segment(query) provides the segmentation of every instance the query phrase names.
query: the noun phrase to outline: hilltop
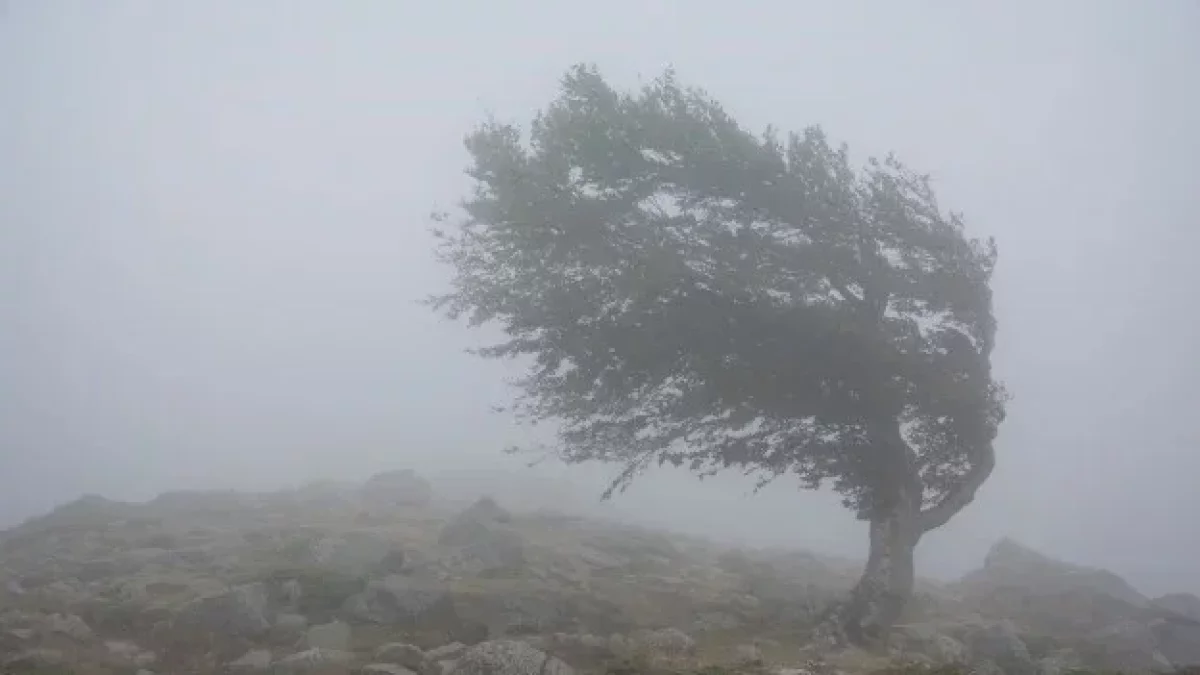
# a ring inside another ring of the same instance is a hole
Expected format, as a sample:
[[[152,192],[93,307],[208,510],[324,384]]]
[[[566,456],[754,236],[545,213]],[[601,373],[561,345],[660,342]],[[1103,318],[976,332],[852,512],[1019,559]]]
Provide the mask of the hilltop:
[[[5,672],[70,672],[114,675],[243,672],[391,673],[395,675],[535,675],[639,669],[716,667],[761,672],[870,672],[899,664],[968,664],[980,672],[1054,675],[1079,667],[1145,671],[1200,663],[1200,599],[1183,593],[1150,600],[1113,573],[1053,560],[1010,539],[996,543],[980,568],[951,584],[924,581],[886,651],[828,651],[810,643],[809,633],[823,610],[853,584],[859,571],[852,562],[799,550],[733,548],[719,542],[543,509],[519,510],[481,494],[470,504],[440,498],[437,487],[409,470],[376,475],[362,484],[319,483],[270,493],[172,492],[140,504],[86,496],[0,534],[0,660]]]

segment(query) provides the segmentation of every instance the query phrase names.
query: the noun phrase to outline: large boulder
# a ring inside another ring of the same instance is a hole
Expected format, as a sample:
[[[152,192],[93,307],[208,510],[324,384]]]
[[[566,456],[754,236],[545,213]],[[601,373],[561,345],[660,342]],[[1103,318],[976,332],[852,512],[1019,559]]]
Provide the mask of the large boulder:
[[[231,637],[256,637],[267,633],[271,627],[268,605],[269,596],[267,586],[260,582],[237,586],[215,595],[199,598],[185,605],[174,618],[173,627],[178,631],[185,631],[200,635],[216,634]]]
[[[512,519],[511,514],[490,497],[483,497],[472,504],[448,521],[439,534],[438,543],[445,546],[458,546],[470,544],[497,526],[510,523]]]
[[[1090,595],[1103,594],[1134,606],[1146,606],[1147,599],[1122,578],[1110,571],[1071,564],[1048,557],[1009,538],[1004,538],[995,544],[987,554],[983,567],[968,574],[958,583],[959,589],[968,595],[985,595],[998,589],[1019,588],[1033,594],[1046,596],[1074,592],[1082,592]]]
[[[453,631],[459,624],[457,611],[451,595],[445,585],[434,580],[395,575],[389,575],[383,578],[371,580],[363,591],[352,596],[344,603],[342,614],[350,620],[358,622],[394,626],[411,629],[429,629],[445,631]]]
[[[316,566],[349,574],[392,573],[403,571],[405,562],[404,552],[394,540],[372,532],[356,531],[349,531],[338,534],[319,537],[311,546],[311,562]]]
[[[448,550],[445,561],[450,568],[463,575],[489,577],[519,575],[527,565],[525,542],[521,534],[510,526],[511,515],[490,498],[484,497],[458,514],[443,526],[438,539],[439,545]]]

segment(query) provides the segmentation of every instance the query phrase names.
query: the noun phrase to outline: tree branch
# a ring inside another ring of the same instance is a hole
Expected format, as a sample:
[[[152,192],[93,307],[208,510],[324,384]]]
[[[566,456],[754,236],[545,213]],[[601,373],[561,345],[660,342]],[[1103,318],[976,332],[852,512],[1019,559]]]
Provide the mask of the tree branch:
[[[995,465],[994,446],[989,442],[982,449],[980,455],[963,477],[961,481],[937,503],[922,511],[920,515],[920,525],[923,532],[928,532],[944,525],[963,508],[972,502],[978,489],[987,480]]]

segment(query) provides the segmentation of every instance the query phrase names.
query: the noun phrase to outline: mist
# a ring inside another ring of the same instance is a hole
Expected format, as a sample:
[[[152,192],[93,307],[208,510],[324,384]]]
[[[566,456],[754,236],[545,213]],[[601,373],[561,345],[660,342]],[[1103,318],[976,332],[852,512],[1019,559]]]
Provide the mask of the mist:
[[[673,64],[682,80],[705,88],[748,128],[822,126],[860,158],[892,152],[932,176],[944,206],[965,213],[970,235],[996,237],[1001,252],[994,284],[999,331],[994,369],[1015,395],[997,445],[998,467],[970,508],[921,543],[921,573],[949,578],[978,565],[989,544],[1007,534],[1060,558],[1113,569],[1148,593],[1200,589],[1200,489],[1195,303],[1200,174],[1199,5],[1187,0],[978,4],[831,2],[611,2],[589,5],[542,1],[411,3],[282,1],[185,3],[8,2],[0,21],[0,527],[86,493],[133,500],[180,488],[271,489],[317,479],[356,480],[385,469],[412,467],[435,480],[496,491],[544,489],[567,508],[594,509],[649,523],[750,544],[780,544],[857,557],[866,551],[864,529],[831,493],[809,493],[781,481],[754,495],[754,481],[734,474],[701,481],[684,472],[652,471],[609,504],[597,501],[615,467],[567,467],[500,452],[532,438],[490,407],[511,397],[504,378],[516,371],[464,354],[488,336],[438,317],[418,302],[449,282],[432,255],[429,212],[452,207],[469,190],[463,136],[489,116],[525,123],[552,98],[562,71],[575,61],[594,62],[617,83],[633,87]]]

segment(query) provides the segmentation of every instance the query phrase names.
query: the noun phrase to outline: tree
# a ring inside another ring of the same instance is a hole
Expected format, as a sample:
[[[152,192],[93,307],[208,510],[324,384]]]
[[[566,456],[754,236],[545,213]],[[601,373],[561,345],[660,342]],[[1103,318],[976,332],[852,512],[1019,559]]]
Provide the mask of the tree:
[[[971,501],[994,467],[993,443],[1008,396],[990,374],[995,328],[989,283],[996,258],[995,243],[967,238],[959,214],[942,214],[928,180],[890,156],[853,169],[845,146],[834,148],[818,126],[780,139],[770,127],[761,137],[748,133],[701,90],[680,85],[671,71],[634,93],[619,93],[591,66],[575,66],[562,80],[558,97],[534,119],[527,141],[516,126],[491,121],[467,136],[474,190],[457,217],[439,215],[437,256],[454,271],[452,290],[429,301],[446,316],[503,327],[506,339],[476,352],[484,358],[529,358],[512,411],[522,422],[556,422],[558,455],[567,462],[602,461],[623,465],[605,499],[653,463],[685,466],[702,475],[734,467],[768,480],[790,475],[808,489],[830,484],[870,527],[870,551],[862,579],[829,621],[843,638],[860,643],[879,637],[896,621],[913,588],[915,547],[923,534],[942,525]]]

